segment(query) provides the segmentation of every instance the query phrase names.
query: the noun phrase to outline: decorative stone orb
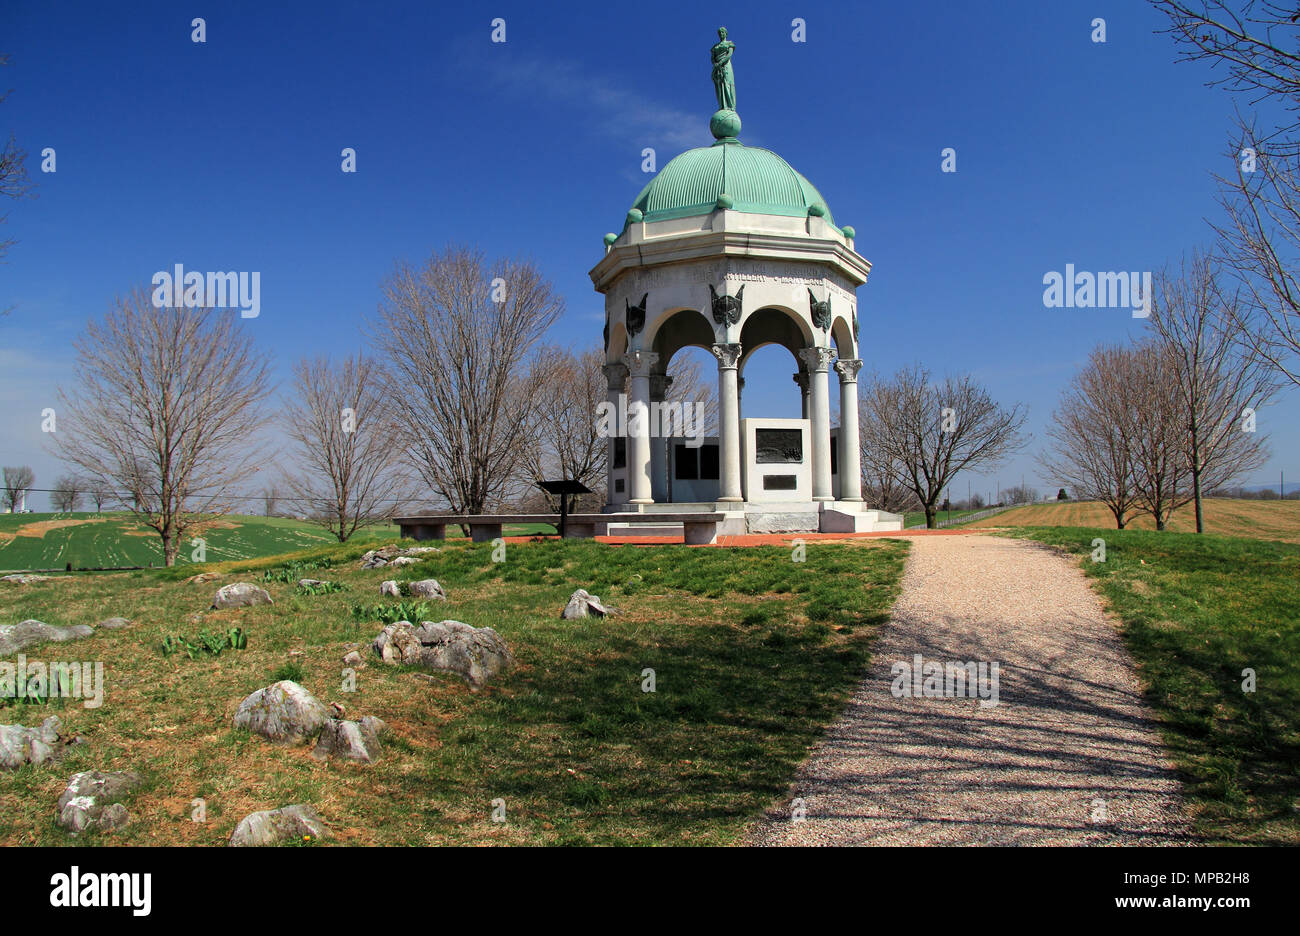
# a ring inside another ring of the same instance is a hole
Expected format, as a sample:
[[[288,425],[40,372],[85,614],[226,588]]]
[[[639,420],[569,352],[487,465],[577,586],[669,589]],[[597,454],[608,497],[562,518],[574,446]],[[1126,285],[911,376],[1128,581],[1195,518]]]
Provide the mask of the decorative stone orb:
[[[611,232],[604,235],[603,242],[606,247],[612,247],[618,238],[618,235]]]
[[[713,136],[718,140],[738,137],[742,126],[740,117],[736,111],[729,109],[723,109],[714,113],[710,121],[710,129]]]
[[[631,208],[627,214],[627,223],[631,224],[635,223],[639,223],[643,220],[643,215],[642,211],[636,208]]]
[[[824,217],[826,213],[826,209],[820,204],[814,204],[808,207],[808,215],[815,217]]]
[[[730,209],[734,208],[734,200],[730,195],[723,193],[718,196],[716,203],[717,209]]]
[[[852,240],[856,238],[856,232],[854,228],[850,226],[843,226],[842,231],[845,237]]]

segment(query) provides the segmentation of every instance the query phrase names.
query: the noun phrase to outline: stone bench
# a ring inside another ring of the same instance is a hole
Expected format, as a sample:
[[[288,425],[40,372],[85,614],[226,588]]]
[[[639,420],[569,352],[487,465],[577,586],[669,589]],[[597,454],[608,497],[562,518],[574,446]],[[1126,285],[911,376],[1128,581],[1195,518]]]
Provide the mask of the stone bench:
[[[610,523],[644,524],[683,523],[685,543],[695,545],[716,543],[717,525],[725,518],[723,513],[684,512],[680,513],[630,513],[574,513],[567,516],[565,534],[566,538],[587,538],[606,534]],[[471,541],[486,542],[501,537],[503,525],[541,522],[559,528],[560,514],[495,514],[491,515],[437,514],[411,517],[393,518],[403,537],[418,540],[445,539],[447,525],[469,526]]]

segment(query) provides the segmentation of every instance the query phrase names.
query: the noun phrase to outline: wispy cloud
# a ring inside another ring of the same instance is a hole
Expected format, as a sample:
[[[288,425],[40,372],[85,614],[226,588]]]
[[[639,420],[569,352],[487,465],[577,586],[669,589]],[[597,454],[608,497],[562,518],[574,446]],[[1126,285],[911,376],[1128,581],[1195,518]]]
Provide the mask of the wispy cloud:
[[[487,58],[479,50],[466,48],[456,59],[453,70],[463,80],[467,75],[500,93],[534,101],[540,97],[557,104],[574,106],[587,115],[587,128],[595,134],[675,153],[680,150],[713,142],[708,131],[708,112],[704,106],[694,112],[680,109],[612,85],[608,76],[589,73],[576,61],[516,54]]]

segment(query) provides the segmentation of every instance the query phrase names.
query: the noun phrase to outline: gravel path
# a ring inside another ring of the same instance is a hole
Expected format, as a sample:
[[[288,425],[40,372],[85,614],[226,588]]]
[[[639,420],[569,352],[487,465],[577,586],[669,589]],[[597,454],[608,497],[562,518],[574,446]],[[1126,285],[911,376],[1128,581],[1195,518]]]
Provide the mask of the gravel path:
[[[913,538],[900,599],[878,639],[869,672],[848,707],[798,772],[789,798],[759,821],[747,837],[750,845],[998,845],[1185,844],[1190,836],[1178,783],[1165,756],[1130,660],[1111,620],[1074,561],[1034,543],[986,535]],[[918,652],[927,663],[999,662],[998,703],[984,706],[978,698],[895,697],[894,691],[893,663],[913,663]],[[792,823],[793,799],[802,798],[806,820]]]

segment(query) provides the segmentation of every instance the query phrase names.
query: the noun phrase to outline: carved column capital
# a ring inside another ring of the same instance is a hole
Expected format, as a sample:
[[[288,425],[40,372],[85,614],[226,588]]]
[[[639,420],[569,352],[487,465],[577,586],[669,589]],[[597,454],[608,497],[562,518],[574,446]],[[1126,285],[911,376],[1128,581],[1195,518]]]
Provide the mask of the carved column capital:
[[[826,373],[835,356],[835,349],[827,347],[811,347],[801,349],[798,353],[799,358],[803,361],[809,373]]]
[[[671,386],[673,382],[673,378],[669,376],[653,374],[650,377],[650,396],[652,401],[657,402],[662,402],[665,398],[668,390]]]
[[[607,390],[610,392],[619,392],[623,390],[628,371],[627,367],[622,362],[603,365],[602,370],[605,375],[607,382]]]
[[[834,364],[834,368],[840,377],[841,383],[856,383],[860,371],[864,362],[860,359],[841,359]]]
[[[621,358],[631,377],[648,377],[652,368],[658,362],[659,354],[653,352],[635,350],[625,353]]]
[[[809,378],[807,372],[801,370],[792,375],[793,381],[798,385],[802,392],[806,394],[809,388]]]
[[[710,349],[719,362],[719,368],[725,370],[737,368],[742,352],[742,347],[740,343],[711,344]]]

